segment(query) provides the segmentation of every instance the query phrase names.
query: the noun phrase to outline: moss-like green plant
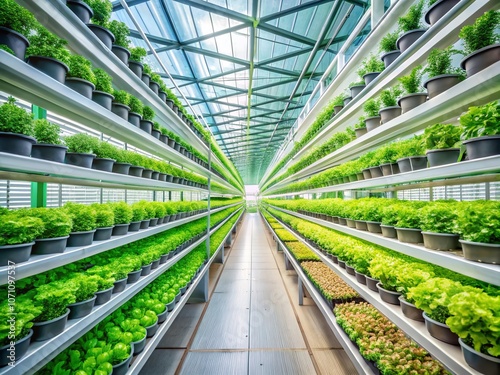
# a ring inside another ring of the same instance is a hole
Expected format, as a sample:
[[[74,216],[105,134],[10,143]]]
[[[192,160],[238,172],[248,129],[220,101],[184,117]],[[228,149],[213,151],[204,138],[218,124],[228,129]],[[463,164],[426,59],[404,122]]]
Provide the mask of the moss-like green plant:
[[[7,101],[0,106],[0,131],[26,135],[29,136],[34,136],[33,114],[29,113],[15,104],[16,100],[12,97],[9,97]]]
[[[422,17],[424,5],[424,0],[420,0],[411,6],[406,14],[398,19],[398,24],[400,28],[403,32],[406,32],[417,29],[422,28]]]
[[[93,151],[95,153],[97,158],[106,158],[116,160],[118,161],[119,155],[119,154],[121,150],[117,147],[108,142],[98,140],[95,145]]]
[[[2,0],[0,3],[0,26],[10,29],[19,33],[27,37],[36,26],[37,22],[35,18],[32,13],[25,8],[19,5],[13,0]]]
[[[79,133],[74,135],[68,136],[64,138],[66,144],[68,148],[68,152],[81,153],[92,153],[96,147],[98,139],[87,134]]]
[[[145,49],[141,47],[134,47],[130,49],[131,55],[129,59],[129,61],[133,61],[143,63],[144,61],[144,59],[147,55],[147,53]]]
[[[143,119],[145,120],[152,121],[155,116],[155,112],[154,111],[151,107],[147,106],[144,106],[143,109]]]
[[[152,73],[151,75],[151,79],[152,81],[158,83],[159,85],[161,81],[162,83],[162,79],[160,75],[156,73]]]
[[[402,86],[406,94],[412,94],[422,92],[423,89],[421,84],[422,74],[423,74],[422,70],[422,66],[419,65],[412,69],[412,71],[408,75],[398,78],[398,79]]]
[[[96,216],[96,227],[101,228],[110,227],[114,225],[114,212],[112,208],[108,205],[95,203],[90,206],[95,210]]]
[[[137,98],[131,95],[130,96],[130,100],[128,105],[129,105],[131,113],[132,112],[137,113],[142,116],[144,107],[141,101]]]
[[[70,216],[64,209],[60,208],[35,208],[30,210],[30,216],[36,217],[42,220],[44,224],[43,227],[43,232],[39,236],[39,238],[54,238],[67,236],[71,231],[73,224],[72,220]]]
[[[379,112],[381,104],[379,100],[375,98],[370,98],[364,103],[363,108],[365,113],[367,117],[374,117],[379,115]]]
[[[107,28],[112,32],[115,37],[115,41],[114,44],[128,49],[130,44],[130,40],[128,38],[130,34],[130,30],[126,24],[120,21],[112,20],[107,24]]]
[[[132,219],[133,213],[131,206],[124,202],[119,202],[115,203],[111,203],[110,205],[113,210],[114,214],[114,223],[115,225],[120,224],[128,224],[130,223]]]
[[[44,231],[44,224],[42,220],[38,218],[29,216],[23,216],[14,212],[10,212],[1,216],[2,225],[0,225],[0,246],[30,243],[36,239]]]
[[[107,0],[84,0],[92,9],[94,14],[91,20],[92,23],[103,27],[107,27],[113,9],[111,1]]]
[[[68,215],[71,217],[73,225],[72,226],[72,232],[77,232],[90,231],[96,229],[96,215],[95,211],[92,207],[78,203],[68,202],[63,206]]]
[[[465,26],[460,31],[459,36],[464,42],[464,50],[466,54],[470,54],[477,50],[496,43],[500,42],[500,34],[497,29],[500,25],[500,11],[496,10],[492,10],[484,13],[483,15],[477,18],[474,24]]]
[[[148,64],[144,63],[143,66],[143,74],[146,74],[150,76],[154,73],[153,72],[151,68]]]
[[[94,68],[93,71],[95,78],[95,85],[96,89],[94,90],[105,92],[113,95],[112,78],[107,72],[102,69],[98,68]]]
[[[399,31],[397,30],[395,31],[387,34],[381,39],[379,47],[380,48],[380,52],[385,52],[385,53],[394,51],[398,49],[396,43],[396,42],[399,37]]]
[[[34,135],[37,140],[37,143],[42,144],[47,144],[60,145],[63,143],[60,137],[60,127],[56,124],[52,123],[45,119],[38,119],[34,121]]]
[[[403,92],[400,86],[398,85],[397,85],[385,90],[383,90],[380,94],[380,98],[381,104],[384,108],[386,107],[397,106],[397,99],[401,96]]]
[[[113,92],[114,100],[114,102],[129,106],[130,101],[130,94],[123,90],[116,90],[116,88]]]
[[[30,33],[28,37],[30,44],[26,52],[26,56],[42,56],[56,59],[66,64],[68,64],[70,56],[70,52],[66,49],[67,41],[58,37],[50,32],[41,25],[37,25],[35,32]]]
[[[94,84],[96,83],[96,78],[93,71],[91,62],[83,56],[72,54],[69,59],[68,64],[69,70],[66,77],[71,77],[83,79],[88,81]]]

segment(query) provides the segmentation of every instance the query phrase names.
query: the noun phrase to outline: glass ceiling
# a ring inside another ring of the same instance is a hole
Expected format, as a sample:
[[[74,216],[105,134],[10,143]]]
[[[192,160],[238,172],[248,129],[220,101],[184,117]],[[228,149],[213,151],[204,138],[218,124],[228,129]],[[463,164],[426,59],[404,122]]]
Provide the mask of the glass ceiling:
[[[246,184],[257,184],[275,153],[291,128],[321,77],[368,7],[369,0],[126,0],[127,5],[175,82],[189,102],[202,123],[206,123],[227,156],[232,160]],[[130,26],[133,45],[147,48],[136,27],[119,1],[115,1],[113,17]],[[150,51],[147,61],[154,71],[165,73]],[[180,97],[172,82],[166,74],[162,74],[167,85]]]

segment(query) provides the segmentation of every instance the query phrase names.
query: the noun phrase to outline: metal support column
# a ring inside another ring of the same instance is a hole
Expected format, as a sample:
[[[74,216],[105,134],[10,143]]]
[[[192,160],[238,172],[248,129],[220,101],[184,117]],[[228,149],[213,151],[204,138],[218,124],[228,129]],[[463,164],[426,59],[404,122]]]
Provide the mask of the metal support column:
[[[229,248],[231,246],[232,240],[232,233],[230,233],[226,239],[225,243],[224,244],[224,248]]]
[[[292,270],[294,269],[287,255],[285,253],[284,257],[285,261],[285,269],[288,270]]]
[[[218,263],[223,264],[225,259],[225,254],[224,250],[225,246],[223,245],[222,244],[220,248],[217,253],[217,254],[214,259],[214,263]]]
[[[298,304],[302,306],[303,304],[304,292],[302,279],[299,276],[298,281]]]
[[[47,207],[47,183],[39,182],[31,182],[31,207],[35,208],[36,207]],[[39,107],[35,105],[32,105],[32,111],[35,119],[46,119],[47,115],[47,111],[43,108]]]
[[[193,291],[193,292],[188,300],[188,303],[199,303],[206,302],[208,299],[208,293],[209,277],[208,270],[207,270]]]

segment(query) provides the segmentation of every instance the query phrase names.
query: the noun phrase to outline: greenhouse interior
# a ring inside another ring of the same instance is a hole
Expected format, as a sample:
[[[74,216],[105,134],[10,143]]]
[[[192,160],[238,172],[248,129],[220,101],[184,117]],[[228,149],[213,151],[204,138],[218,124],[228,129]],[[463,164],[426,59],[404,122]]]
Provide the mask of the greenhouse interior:
[[[0,375],[500,375],[500,0],[0,0]]]

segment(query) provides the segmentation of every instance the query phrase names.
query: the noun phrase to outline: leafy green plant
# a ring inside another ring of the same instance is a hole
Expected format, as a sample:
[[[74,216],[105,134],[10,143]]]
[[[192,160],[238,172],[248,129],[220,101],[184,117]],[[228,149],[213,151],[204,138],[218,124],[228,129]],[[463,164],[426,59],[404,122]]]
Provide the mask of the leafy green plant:
[[[0,44],[0,50],[2,50],[12,55],[15,55],[14,51],[6,45],[4,44]]]
[[[500,103],[494,101],[481,106],[473,106],[469,108],[468,112],[460,116],[460,123],[463,127],[462,139],[468,139],[482,136],[495,135],[500,134]]]
[[[12,30],[17,32],[27,37],[36,26],[37,22],[35,18],[32,13],[25,8],[19,5],[13,0],[2,0],[0,7],[0,26],[5,27]]]
[[[43,231],[39,234],[38,238],[52,238],[63,237],[69,235],[73,226],[72,220],[70,216],[64,209],[57,208],[35,208],[31,210],[30,215],[34,217],[39,218],[43,223]]]
[[[133,214],[132,208],[127,203],[123,202],[115,202],[117,203],[112,203],[110,204],[112,209],[113,209],[114,215],[114,223],[115,225],[120,224],[128,224],[131,222]]]
[[[344,100],[346,96],[344,93],[338,95],[332,99],[332,102],[334,106],[343,106],[344,104]]]
[[[156,73],[152,72],[154,73],[151,73],[151,81],[155,82],[159,84],[160,84],[161,81],[162,83],[162,79],[160,75]]]
[[[425,145],[428,150],[443,149],[457,147],[460,145],[460,137],[462,133],[462,128],[459,126],[455,126],[451,124],[434,124],[434,125],[427,127],[424,132],[424,137]]]
[[[422,134],[412,138],[393,143],[393,146],[395,150],[397,158],[403,158],[413,156],[423,155],[425,152],[425,147]]]
[[[432,78],[440,75],[451,74],[455,74],[459,75],[462,79],[465,78],[465,74],[463,70],[457,67],[453,67],[452,62],[452,56],[456,54],[461,54],[461,51],[456,50],[450,46],[444,49],[433,49],[429,54],[427,61],[427,65],[425,69],[424,68],[424,73],[427,73],[429,78]]]
[[[29,113],[15,104],[16,100],[10,96],[7,101],[0,106],[0,131],[26,135],[29,136],[34,136],[33,114]]]
[[[477,50],[496,43],[500,42],[500,34],[497,30],[500,25],[500,11],[496,10],[491,10],[478,17],[474,23],[475,24],[464,26],[460,31],[459,36],[463,41],[465,54],[470,54]]]
[[[420,0],[411,6],[406,14],[398,19],[398,24],[403,33],[414,30],[422,28],[422,20],[421,22],[423,12],[424,4],[424,0]]]
[[[95,78],[95,85],[96,89],[94,90],[105,92],[113,95],[112,78],[107,72],[102,69],[98,68],[94,68],[93,71]]]
[[[34,135],[37,140],[37,144],[44,144],[61,145],[62,141],[60,137],[60,127],[56,124],[52,123],[45,119],[38,119],[34,121]]]
[[[140,221],[144,220],[146,213],[144,208],[142,204],[137,204],[137,202],[131,205],[131,206],[133,214],[131,221],[134,222]]]
[[[68,64],[69,70],[66,77],[71,77],[83,79],[88,81],[94,84],[96,83],[96,78],[92,69],[92,65],[89,60],[82,56],[73,54],[69,57]]]
[[[365,84],[364,80],[358,80],[360,81],[351,82],[348,87],[350,88],[356,86],[364,86]]]
[[[422,66],[419,65],[412,69],[412,71],[408,75],[398,78],[399,81],[406,94],[412,94],[422,92],[423,90],[421,83],[422,75],[423,74],[422,70]]]
[[[84,0],[92,9],[94,14],[91,20],[92,23],[103,27],[107,27],[113,9],[112,4],[109,0]]]
[[[147,74],[147,76],[148,74],[150,77],[153,72],[151,68],[148,64],[144,63],[143,66],[143,74]],[[177,101],[179,100],[176,97]]]
[[[103,141],[98,140],[93,150],[93,151],[96,155],[97,158],[103,158],[112,159],[118,161],[119,158],[120,160],[120,153],[122,150],[111,144],[109,142]]]
[[[358,118],[358,122],[354,125],[354,129],[366,128],[365,117],[363,116],[361,116]]]
[[[35,32],[30,33],[28,37],[30,44],[26,51],[26,56],[42,56],[56,59],[66,64],[68,64],[70,56],[70,52],[66,49],[67,41],[58,37],[50,32],[41,25],[37,25]]]
[[[65,136],[64,140],[68,148],[68,152],[81,153],[92,153],[97,144],[98,139],[87,134],[82,133],[78,133],[70,136]]]
[[[145,49],[141,47],[134,47],[130,49],[131,55],[129,59],[129,61],[133,61],[141,63],[145,62],[144,61],[144,59],[147,55],[147,53]]]
[[[107,28],[112,32],[115,38],[114,44],[128,49],[130,44],[130,40],[128,38],[130,34],[130,30],[126,24],[120,21],[112,20],[107,24]]]
[[[90,206],[72,202],[67,202],[63,207],[66,212],[71,218],[73,223],[71,231],[74,232],[79,232],[90,231],[96,229],[96,214],[94,209]]]
[[[458,208],[457,204],[434,202],[424,207],[420,210],[421,218],[421,229],[428,232],[439,233],[453,234],[458,232],[457,224],[458,212]]]
[[[154,111],[151,107],[147,106],[144,106],[143,111],[143,119],[146,120],[152,121],[155,116],[155,112]]]
[[[398,50],[396,43],[398,38],[399,38],[399,30],[387,34],[381,39],[379,47],[381,52],[385,52],[386,53]]]
[[[43,221],[36,217],[24,216],[19,215],[14,212],[10,212],[1,216],[2,225],[0,227],[0,246],[12,245],[30,243],[34,241],[44,230],[44,225]]]
[[[397,258],[389,256],[378,256],[373,258],[370,262],[369,271],[373,278],[380,280],[381,283],[384,288],[393,291],[397,291],[398,281],[397,276],[398,278],[399,269],[404,263],[403,261]]]
[[[403,92],[400,86],[396,85],[388,89],[381,91],[380,96],[381,106],[384,108],[388,107],[397,106],[397,99],[401,96]]]
[[[404,228],[421,229],[421,219],[420,210],[423,206],[423,204],[408,204],[399,207],[396,215],[397,217],[397,222],[395,226],[400,228]],[[420,203],[425,203],[423,202],[417,202]]]
[[[114,100],[114,102],[119,103],[125,105],[129,105],[131,99],[131,95],[126,92],[127,91],[121,90],[116,90],[116,88],[113,92]]]
[[[136,113],[142,116],[143,111],[143,107],[144,107],[141,101],[137,98],[136,97],[131,95],[130,98],[129,105],[128,103],[131,112]]]
[[[366,117],[372,117],[379,116],[379,112],[381,104],[379,100],[375,98],[370,98],[364,103],[363,108],[366,115]]]
[[[357,73],[360,78],[363,78],[363,76],[369,73],[381,72],[385,69],[385,65],[384,64],[380,59],[380,58],[372,53],[369,56],[362,61],[360,68],[358,68]]]
[[[500,208],[500,204],[495,201],[475,201],[470,203],[459,212],[457,220],[458,230],[464,240],[468,241],[495,244],[500,244],[500,218],[498,215]]]
[[[39,322],[52,320],[65,314],[67,306],[68,305],[76,302],[75,292],[76,294],[76,286],[61,280],[62,281],[55,281],[41,285],[26,294],[35,301],[35,305],[41,307],[42,311],[40,315],[34,320]]]
[[[34,304],[32,300],[23,296],[16,297],[16,302],[14,307],[15,311],[11,310],[7,300],[2,301],[0,305],[0,346],[10,345],[11,341],[18,341],[27,336],[33,325],[33,320],[41,313],[42,309]],[[15,329],[12,333],[9,319],[11,316],[12,312],[16,312],[15,321]],[[14,335],[15,340],[12,339]]]
[[[95,203],[97,204],[92,204],[91,207],[95,210],[96,216],[96,227],[99,228],[103,228],[110,227],[114,225],[114,212],[112,208],[108,205],[100,204]]]

